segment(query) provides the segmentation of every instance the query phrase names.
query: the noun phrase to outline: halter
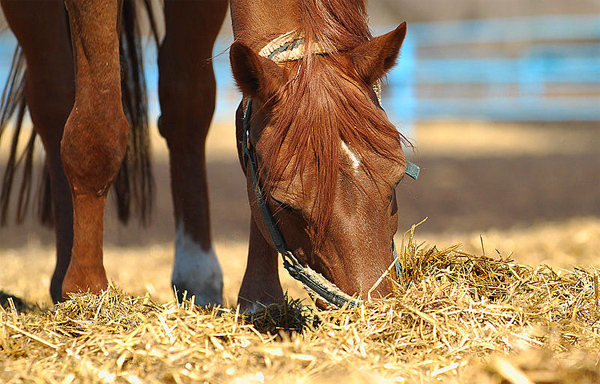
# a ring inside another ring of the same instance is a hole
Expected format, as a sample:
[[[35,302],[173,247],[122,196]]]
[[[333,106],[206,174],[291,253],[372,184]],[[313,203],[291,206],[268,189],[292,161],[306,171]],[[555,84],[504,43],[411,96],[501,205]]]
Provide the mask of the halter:
[[[270,235],[273,244],[277,252],[282,255],[283,265],[292,278],[302,283],[309,291],[326,302],[331,306],[337,308],[347,307],[354,308],[363,305],[362,301],[343,292],[334,284],[308,266],[303,266],[288,247],[272,213],[266,201],[258,176],[258,168],[256,163],[254,150],[250,142],[249,133],[252,108],[252,100],[248,98],[244,112],[243,123],[243,134],[241,146],[244,167],[249,168],[257,204],[264,223]],[[259,54],[278,63],[286,61],[298,60],[304,56],[304,37],[299,34],[290,32],[275,39],[261,50]],[[403,269],[398,257],[394,240],[392,238],[392,245],[395,271],[397,277],[401,276]],[[419,167],[407,160],[406,174],[416,180],[419,174]],[[317,45],[317,53],[330,53],[321,46]]]

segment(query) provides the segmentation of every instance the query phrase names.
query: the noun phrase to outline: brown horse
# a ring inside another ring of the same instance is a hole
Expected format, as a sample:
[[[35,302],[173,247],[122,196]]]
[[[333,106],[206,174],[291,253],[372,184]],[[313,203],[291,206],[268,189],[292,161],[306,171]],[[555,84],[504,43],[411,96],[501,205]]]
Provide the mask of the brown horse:
[[[258,302],[265,304],[283,299],[277,271],[278,256],[255,191],[263,186],[266,205],[285,243],[300,264],[309,266],[349,295],[386,295],[392,290],[389,281],[375,284],[393,261],[393,236],[398,226],[395,187],[406,171],[401,136],[385,116],[373,87],[395,63],[406,29],[404,24],[389,34],[373,39],[368,31],[364,0],[231,0],[231,12],[236,42],[231,47],[232,71],[244,97],[237,114],[238,147],[247,178],[252,214],[248,263],[238,300],[243,310],[253,310]],[[55,302],[78,290],[99,291],[108,285],[102,261],[103,219],[107,192],[118,176],[128,148],[128,121],[122,100],[122,72],[119,60],[122,0],[66,0],[66,11],[61,0],[22,1],[1,0],[5,15],[24,52],[27,65],[25,96],[35,128],[46,148],[56,226],[57,264],[50,291]],[[213,250],[209,221],[204,143],[215,104],[215,79],[209,62],[214,41],[227,9],[226,0],[183,1],[165,0],[166,34],[159,50],[159,96],[162,114],[158,125],[169,146],[173,199],[177,229],[173,285],[195,297],[198,305],[221,303],[222,273]],[[242,153],[245,130],[258,171],[255,179]]]

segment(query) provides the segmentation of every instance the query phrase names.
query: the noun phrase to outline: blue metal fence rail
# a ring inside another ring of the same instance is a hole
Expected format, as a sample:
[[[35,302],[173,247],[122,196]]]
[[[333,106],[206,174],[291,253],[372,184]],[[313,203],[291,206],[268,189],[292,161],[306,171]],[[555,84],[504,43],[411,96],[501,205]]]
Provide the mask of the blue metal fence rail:
[[[600,15],[550,16],[426,23],[409,25],[409,32],[403,48],[399,66],[390,73],[384,105],[394,120],[408,124],[412,122],[441,119],[476,119],[510,121],[600,121]],[[485,90],[467,98],[462,91],[457,96],[433,95],[421,96],[418,91],[424,87],[446,87],[452,89],[469,88],[477,85]],[[512,49],[510,55],[500,50],[482,57],[478,50],[482,45],[511,44],[519,43],[518,49]],[[571,93],[552,96],[548,88],[558,85],[571,87]],[[452,56],[435,57],[436,49],[453,52]],[[418,52],[424,49],[428,51],[426,57]],[[512,93],[507,92],[510,85],[513,89]]]

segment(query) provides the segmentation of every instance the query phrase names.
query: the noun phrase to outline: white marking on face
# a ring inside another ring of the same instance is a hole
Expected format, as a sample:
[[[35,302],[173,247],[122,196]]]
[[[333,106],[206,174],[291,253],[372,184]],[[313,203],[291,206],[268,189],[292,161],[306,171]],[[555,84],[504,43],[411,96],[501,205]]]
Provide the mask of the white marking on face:
[[[346,142],[342,141],[341,146],[343,150],[348,156],[352,165],[353,168],[356,172],[360,166],[361,165],[360,156],[354,149],[349,146]]]
[[[180,293],[187,291],[187,298],[195,297],[195,304],[203,306],[209,305],[222,304],[223,276],[221,267],[215,253],[214,249],[205,250],[186,232],[182,223],[178,225],[175,242],[175,258],[172,276],[172,283]]]

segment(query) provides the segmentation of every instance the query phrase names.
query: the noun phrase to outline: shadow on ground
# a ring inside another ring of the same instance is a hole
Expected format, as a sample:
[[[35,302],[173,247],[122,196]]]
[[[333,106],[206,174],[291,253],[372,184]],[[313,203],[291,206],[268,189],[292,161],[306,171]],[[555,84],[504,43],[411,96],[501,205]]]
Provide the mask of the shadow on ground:
[[[468,159],[423,157],[417,160],[422,169],[419,181],[404,180],[398,190],[400,209],[400,232],[425,218],[429,218],[423,229],[429,232],[452,232],[506,228],[516,225],[525,225],[548,220],[559,220],[579,216],[600,216],[600,153],[590,154]],[[213,161],[209,165],[213,234],[218,241],[246,241],[249,216],[244,180],[237,160]],[[106,243],[110,245],[148,245],[173,241],[174,230],[167,163],[162,162],[154,165],[157,184],[157,200],[152,224],[146,228],[140,227],[135,220],[127,226],[120,225],[115,218],[115,210],[112,202],[107,213]],[[22,225],[11,225],[0,229],[0,243],[2,247],[18,247],[31,243],[53,244],[53,231],[41,227],[31,219]]]

